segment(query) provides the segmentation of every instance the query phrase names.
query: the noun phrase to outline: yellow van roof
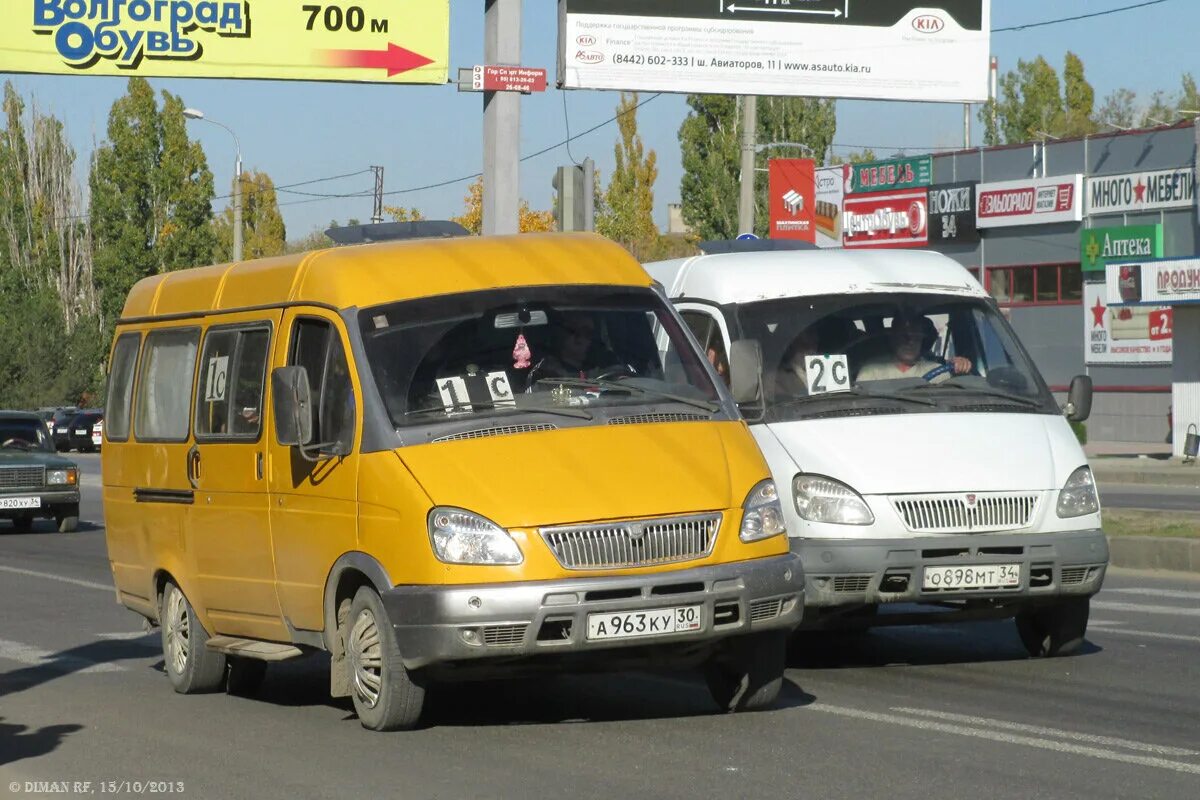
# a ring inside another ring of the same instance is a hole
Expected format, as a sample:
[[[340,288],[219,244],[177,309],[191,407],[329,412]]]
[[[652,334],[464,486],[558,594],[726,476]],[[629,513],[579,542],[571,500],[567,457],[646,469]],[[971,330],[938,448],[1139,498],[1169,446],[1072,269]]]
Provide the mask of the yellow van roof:
[[[630,254],[605,238],[591,234],[524,234],[517,236],[472,237],[407,241],[336,248],[273,258],[171,272],[144,279],[131,289],[122,316],[124,320],[169,316],[178,316],[297,303],[323,304],[343,309],[452,293],[531,285],[610,285],[649,286],[653,281]]]

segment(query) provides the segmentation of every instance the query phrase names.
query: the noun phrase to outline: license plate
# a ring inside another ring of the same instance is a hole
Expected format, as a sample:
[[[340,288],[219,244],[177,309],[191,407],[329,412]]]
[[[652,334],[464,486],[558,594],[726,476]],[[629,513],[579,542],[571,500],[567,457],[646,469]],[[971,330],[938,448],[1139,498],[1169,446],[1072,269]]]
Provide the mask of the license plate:
[[[37,509],[41,507],[41,500],[37,497],[7,497],[5,498],[0,498],[0,509]]]
[[[68,431],[68,429],[64,427],[56,428],[56,432],[60,434],[66,434]]]
[[[968,589],[1019,586],[1021,578],[1021,566],[1017,564],[925,567],[923,579],[923,588],[927,590]]]
[[[88,434],[90,432],[86,429],[76,429],[75,433],[79,436],[84,436]]]
[[[587,615],[587,640],[623,639],[688,632],[701,630],[701,605],[631,611],[596,613]]]

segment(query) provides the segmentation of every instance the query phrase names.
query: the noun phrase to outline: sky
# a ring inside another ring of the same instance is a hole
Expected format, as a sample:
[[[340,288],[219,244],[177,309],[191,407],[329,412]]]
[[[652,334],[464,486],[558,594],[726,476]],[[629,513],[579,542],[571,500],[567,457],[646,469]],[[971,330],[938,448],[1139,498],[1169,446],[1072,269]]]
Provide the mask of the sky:
[[[377,164],[385,167],[385,190],[393,192],[472,175],[482,170],[482,95],[458,92],[454,86],[392,86],[274,81],[151,79],[152,86],[183,96],[184,103],[231,127],[240,137],[246,168],[264,171],[279,185],[356,172]],[[1157,89],[1177,92],[1183,71],[1199,73],[1194,34],[1200,27],[1200,1],[1169,0],[1156,6],[1030,30],[993,33],[991,46],[1003,72],[1040,54],[1060,69],[1068,49],[1082,58],[1099,104],[1110,91],[1122,87],[1134,90],[1144,102]],[[911,153],[962,145],[962,105],[861,101],[838,101],[837,152],[871,148],[882,158],[901,148]],[[40,109],[63,119],[83,166],[97,141],[103,140],[109,107],[126,89],[125,79],[103,77],[6,75],[24,96],[33,95]],[[527,155],[565,140],[568,125],[573,135],[613,118],[619,95],[615,92],[555,90],[522,98],[521,152]],[[638,122],[646,147],[657,151],[656,219],[665,227],[667,203],[678,202],[681,170],[678,130],[688,111],[683,95],[663,95],[640,109]],[[301,238],[331,221],[371,217],[371,198],[312,200],[304,195],[279,193],[289,239]],[[992,29],[1082,14],[1132,4],[1132,0],[992,0]],[[558,38],[556,0],[524,0],[522,64],[549,69],[553,83]],[[451,0],[450,72],[483,62],[483,1]],[[553,170],[572,161],[564,146],[522,164],[521,195],[537,210],[551,207]],[[469,179],[445,187],[387,197],[387,204],[418,208],[429,218],[444,218],[461,213]],[[203,143],[221,196],[235,172],[232,137],[214,125],[192,122],[192,135]],[[591,155],[604,177],[611,173],[618,128],[611,124],[572,143],[571,154],[577,161]],[[373,176],[364,175],[296,188],[299,192],[356,193],[373,189]],[[983,131],[973,114],[973,143],[978,144]]]

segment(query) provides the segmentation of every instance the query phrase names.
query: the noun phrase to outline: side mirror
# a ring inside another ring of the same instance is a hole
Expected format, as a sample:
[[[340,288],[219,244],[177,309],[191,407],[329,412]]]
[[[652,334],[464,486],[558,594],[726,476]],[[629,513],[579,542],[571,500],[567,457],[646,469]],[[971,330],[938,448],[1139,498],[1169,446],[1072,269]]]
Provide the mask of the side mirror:
[[[277,368],[272,372],[272,387],[276,434],[279,442],[282,446],[303,447],[310,444],[313,436],[312,425],[312,403],[311,392],[307,371],[304,367],[293,366]]]
[[[730,385],[734,399],[739,405],[760,403],[763,397],[762,361],[761,344],[756,340],[745,339],[732,342],[729,355]]]
[[[1084,422],[1090,417],[1093,395],[1093,383],[1090,377],[1080,375],[1073,378],[1070,387],[1067,401],[1064,412],[1068,420],[1072,422]]]

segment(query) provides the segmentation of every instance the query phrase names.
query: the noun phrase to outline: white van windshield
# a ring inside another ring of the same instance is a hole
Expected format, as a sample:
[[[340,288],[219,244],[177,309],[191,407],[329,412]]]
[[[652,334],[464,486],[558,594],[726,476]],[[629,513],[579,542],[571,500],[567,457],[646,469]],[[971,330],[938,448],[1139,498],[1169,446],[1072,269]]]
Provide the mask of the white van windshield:
[[[591,419],[598,412],[610,418],[619,410],[638,405],[675,405],[692,414],[712,415],[721,408],[719,393],[675,314],[658,295],[649,289],[597,286],[551,286],[507,288],[402,302],[361,311],[360,323],[370,369],[396,429],[486,417],[542,413]],[[660,356],[659,337],[670,344]]]
[[[762,344],[767,421],[836,416],[924,412],[977,412],[986,411],[1059,413],[1052,396],[1002,315],[987,300],[916,293],[817,296],[781,299],[741,305],[737,311],[741,335]]]

